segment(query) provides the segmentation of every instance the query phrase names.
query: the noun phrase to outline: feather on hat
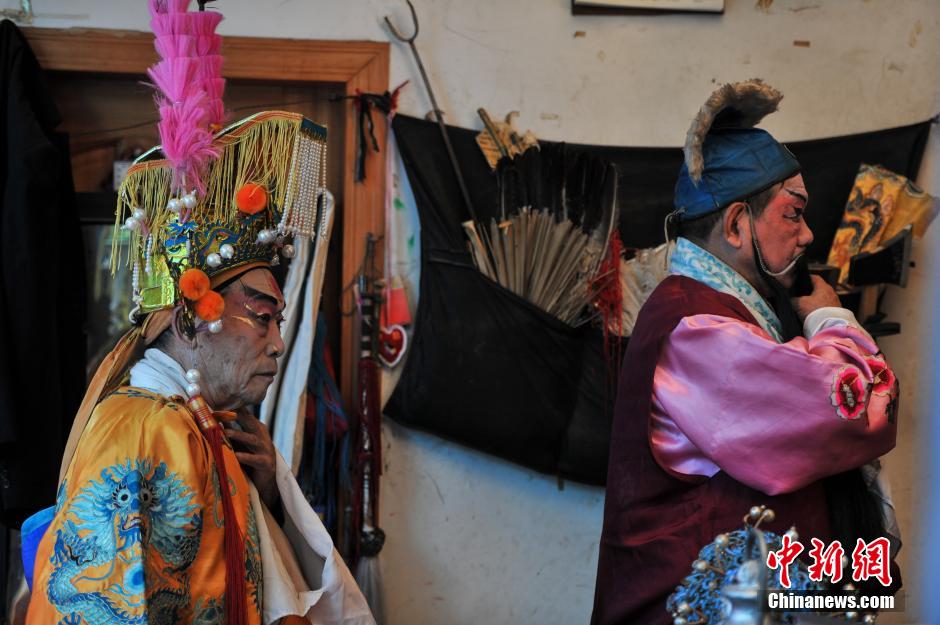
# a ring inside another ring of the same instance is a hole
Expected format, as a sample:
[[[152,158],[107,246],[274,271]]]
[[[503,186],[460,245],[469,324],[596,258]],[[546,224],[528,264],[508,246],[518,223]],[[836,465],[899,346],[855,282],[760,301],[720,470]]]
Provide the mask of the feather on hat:
[[[750,128],[755,126],[767,115],[776,111],[783,96],[780,92],[760,79],[756,79],[726,84],[714,91],[702,106],[689,128],[684,148],[685,162],[691,179],[697,184],[701,179],[704,168],[703,146],[706,137],[711,129],[728,128]]]
[[[684,148],[684,161],[679,173],[675,191],[675,217],[680,221],[692,220],[718,210],[732,202],[746,198],[799,172],[800,166],[794,155],[767,132],[754,126],[768,114],[776,110],[783,94],[759,79],[727,84],[714,91],[697,114],[688,131]]]

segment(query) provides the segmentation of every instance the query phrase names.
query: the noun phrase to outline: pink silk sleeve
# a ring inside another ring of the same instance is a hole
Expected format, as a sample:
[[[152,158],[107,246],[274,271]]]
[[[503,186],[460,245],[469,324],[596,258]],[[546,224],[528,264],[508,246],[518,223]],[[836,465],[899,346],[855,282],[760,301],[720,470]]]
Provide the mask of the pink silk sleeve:
[[[872,339],[850,325],[825,329],[809,339],[797,338],[780,345],[756,325],[714,315],[698,315],[683,319],[666,340],[655,372],[650,433],[653,454],[665,470],[694,481],[696,475],[709,477],[722,470],[743,483],[770,495],[792,492],[823,477],[861,466],[894,448],[896,432],[894,400],[898,392],[895,378]]]

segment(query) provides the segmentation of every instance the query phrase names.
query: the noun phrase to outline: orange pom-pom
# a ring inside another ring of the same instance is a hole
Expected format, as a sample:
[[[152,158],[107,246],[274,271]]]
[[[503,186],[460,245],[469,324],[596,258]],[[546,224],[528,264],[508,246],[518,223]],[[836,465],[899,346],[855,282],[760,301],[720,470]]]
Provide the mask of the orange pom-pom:
[[[194,310],[197,316],[207,322],[212,322],[221,318],[225,305],[223,297],[218,292],[210,290],[206,293],[194,303]]]
[[[189,268],[181,276],[179,282],[179,287],[183,297],[192,301],[199,300],[209,291],[210,283],[208,276],[201,270],[196,268]]]
[[[240,212],[250,215],[254,215],[264,209],[267,205],[267,192],[265,188],[257,183],[250,182],[243,185],[237,192],[235,198],[235,202],[237,207]]]

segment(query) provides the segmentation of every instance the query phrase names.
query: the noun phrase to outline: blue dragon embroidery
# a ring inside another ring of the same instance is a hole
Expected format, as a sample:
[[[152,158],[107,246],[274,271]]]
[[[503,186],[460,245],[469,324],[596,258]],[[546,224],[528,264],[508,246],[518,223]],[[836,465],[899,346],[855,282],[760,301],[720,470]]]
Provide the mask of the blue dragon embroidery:
[[[202,529],[202,514],[192,490],[162,462],[156,465],[149,459],[128,460],[123,463],[104,468],[98,481],[93,479],[66,503],[65,482],[59,487],[56,515],[65,507],[65,518],[57,530],[47,591],[50,602],[64,615],[57,625],[102,625],[116,623],[135,625],[147,623],[174,623],[189,606],[188,576],[180,574],[192,564],[198,552]],[[108,583],[116,568],[124,571],[121,580]]]

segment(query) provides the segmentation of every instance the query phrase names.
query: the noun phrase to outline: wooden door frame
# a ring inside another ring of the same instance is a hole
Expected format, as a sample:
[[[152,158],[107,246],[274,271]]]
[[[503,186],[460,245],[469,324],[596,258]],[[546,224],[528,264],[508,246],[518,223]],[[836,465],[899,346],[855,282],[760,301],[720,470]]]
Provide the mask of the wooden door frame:
[[[307,40],[243,37],[224,37],[224,74],[226,78],[300,83],[321,82],[342,84],[345,95],[354,95],[358,92],[382,93],[389,89],[389,44],[385,42]],[[24,32],[41,65],[45,70],[145,76],[145,70],[157,60],[152,33],[103,29],[70,29],[24,28]],[[384,230],[386,124],[376,124],[375,133],[381,152],[366,157],[364,182],[354,180],[358,121],[355,109],[350,101],[346,109],[344,152],[341,156],[344,169],[341,285],[345,287],[355,280],[364,257],[368,232],[381,239]],[[346,405],[352,409],[358,346],[356,342],[357,330],[353,318],[344,316],[342,320],[340,385]],[[377,254],[376,261],[381,262],[382,254]],[[344,311],[349,307],[342,301]]]

